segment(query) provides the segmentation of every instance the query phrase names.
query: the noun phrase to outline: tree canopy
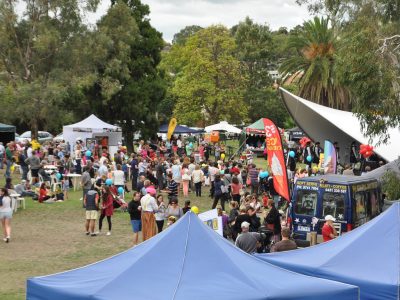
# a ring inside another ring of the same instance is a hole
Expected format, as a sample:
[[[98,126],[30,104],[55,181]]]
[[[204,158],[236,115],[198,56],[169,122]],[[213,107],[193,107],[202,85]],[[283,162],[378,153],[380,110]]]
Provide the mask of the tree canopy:
[[[222,26],[212,26],[199,31],[188,39],[183,47],[179,47],[179,57],[176,57],[182,67],[180,71],[176,74],[176,78],[172,90],[177,99],[174,112],[179,117],[179,121],[189,125],[201,124],[204,125],[213,124],[225,119],[230,122],[237,123],[246,118],[247,108],[243,100],[243,96],[245,80],[240,71],[240,66],[239,62],[235,56],[235,41],[230,34],[229,30]]]

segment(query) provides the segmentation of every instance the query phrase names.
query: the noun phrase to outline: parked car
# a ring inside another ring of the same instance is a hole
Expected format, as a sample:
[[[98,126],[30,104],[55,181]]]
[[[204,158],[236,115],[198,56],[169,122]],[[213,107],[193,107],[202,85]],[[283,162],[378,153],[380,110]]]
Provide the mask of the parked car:
[[[54,136],[53,141],[58,142],[60,142],[64,140],[63,137],[63,133],[58,134],[55,138]]]
[[[53,135],[47,132],[43,131],[39,131],[38,134],[38,141],[39,143],[43,143],[47,141],[52,141],[53,139]],[[27,131],[20,135],[20,136],[18,140],[20,142],[30,142],[31,140],[31,131]]]

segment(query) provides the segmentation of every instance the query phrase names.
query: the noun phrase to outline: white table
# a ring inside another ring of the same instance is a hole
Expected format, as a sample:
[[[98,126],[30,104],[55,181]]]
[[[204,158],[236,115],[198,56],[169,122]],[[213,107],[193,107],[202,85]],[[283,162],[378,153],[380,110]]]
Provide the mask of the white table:
[[[53,165],[45,165],[43,168],[47,174],[51,175],[53,172],[58,170],[57,166]]]
[[[83,175],[79,174],[71,173],[73,174],[64,175],[67,177],[73,178],[72,179],[73,181],[74,191],[76,191],[78,182],[78,178],[79,178]]]
[[[57,166],[53,165],[46,165],[42,168],[52,170],[56,170],[59,168]]]

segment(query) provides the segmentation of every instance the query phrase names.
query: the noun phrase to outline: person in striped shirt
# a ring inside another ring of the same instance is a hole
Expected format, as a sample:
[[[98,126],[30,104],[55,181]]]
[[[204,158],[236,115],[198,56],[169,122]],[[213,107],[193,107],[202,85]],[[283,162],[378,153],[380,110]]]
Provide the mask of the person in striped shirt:
[[[176,198],[178,195],[178,184],[173,178],[173,177],[172,173],[169,173],[168,176],[168,198],[170,203],[171,201],[171,199]]]

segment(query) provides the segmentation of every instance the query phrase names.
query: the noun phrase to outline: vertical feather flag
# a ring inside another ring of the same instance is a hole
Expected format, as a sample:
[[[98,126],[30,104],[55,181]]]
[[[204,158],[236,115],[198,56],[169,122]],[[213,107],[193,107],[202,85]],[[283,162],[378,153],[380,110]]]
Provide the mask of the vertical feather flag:
[[[177,125],[177,121],[176,118],[172,118],[169,123],[167,134],[167,139],[170,140],[174,132]]]
[[[288,201],[290,201],[290,194],[288,181],[287,170],[285,163],[284,154],[283,150],[281,137],[278,129],[274,123],[270,119],[263,118],[266,137],[266,145],[268,158],[268,162],[272,172],[274,187],[275,191],[282,197]]]

